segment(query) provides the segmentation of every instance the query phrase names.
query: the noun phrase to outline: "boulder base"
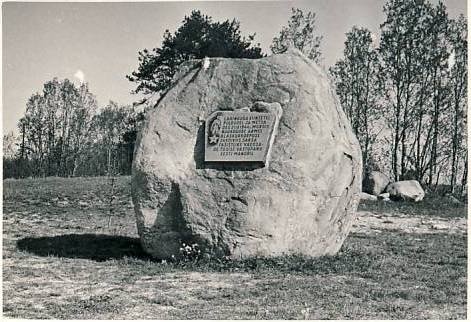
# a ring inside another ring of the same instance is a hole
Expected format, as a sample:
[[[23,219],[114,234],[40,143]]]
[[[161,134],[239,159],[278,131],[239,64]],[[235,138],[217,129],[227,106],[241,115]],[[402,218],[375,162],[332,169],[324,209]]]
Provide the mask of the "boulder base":
[[[200,61],[191,61],[182,66],[174,81],[174,85],[152,110],[148,110],[145,123],[137,141],[132,176],[132,193],[139,233],[144,250],[159,259],[179,255],[182,244],[197,243],[202,252],[234,258],[257,256],[276,256],[284,254],[301,254],[312,256],[334,254],[339,250],[349,231],[355,216],[361,190],[361,155],[360,148],[326,74],[297,50],[256,60],[215,58],[209,60],[209,68],[203,69]],[[277,112],[278,117],[266,163],[254,162],[204,162],[205,119],[216,111],[254,110],[266,106]]]
[[[419,182],[415,180],[409,180],[405,181],[400,181],[389,184],[386,190],[390,195],[390,199],[393,200],[416,201],[415,202],[421,201],[424,197],[425,193]]]

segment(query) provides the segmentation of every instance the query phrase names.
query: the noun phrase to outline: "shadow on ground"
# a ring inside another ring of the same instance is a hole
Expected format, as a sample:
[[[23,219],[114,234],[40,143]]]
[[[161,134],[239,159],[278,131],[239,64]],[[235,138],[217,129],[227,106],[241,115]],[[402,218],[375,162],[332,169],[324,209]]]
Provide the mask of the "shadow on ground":
[[[131,257],[143,259],[147,259],[148,257],[143,250],[140,244],[139,239],[122,236],[117,236],[90,234],[69,234],[49,237],[29,237],[18,240],[17,244],[18,250],[26,251],[41,256],[53,256],[69,258],[77,258],[88,259],[96,261],[104,261],[112,259],[120,259],[124,257]]]
[[[339,252],[334,256],[311,257],[299,255],[288,255],[266,258],[257,257],[235,260],[223,258],[209,258],[170,260],[161,265],[161,260],[152,258],[146,254],[141,247],[139,239],[121,236],[86,234],[72,234],[49,237],[23,238],[17,242],[17,249],[41,256],[53,256],[77,259],[88,259],[100,262],[108,260],[127,258],[155,262],[157,270],[177,269],[187,271],[222,272],[273,272],[293,274],[332,274],[336,275],[357,274],[363,278],[384,278],[379,272],[387,268],[388,276],[405,274],[409,276],[429,276],[432,284],[449,279],[450,269],[455,271],[458,276],[466,275],[467,251],[467,234],[417,234],[385,230],[378,234],[351,233]],[[430,267],[444,267],[431,274]],[[429,245],[441,245],[432,247]]]

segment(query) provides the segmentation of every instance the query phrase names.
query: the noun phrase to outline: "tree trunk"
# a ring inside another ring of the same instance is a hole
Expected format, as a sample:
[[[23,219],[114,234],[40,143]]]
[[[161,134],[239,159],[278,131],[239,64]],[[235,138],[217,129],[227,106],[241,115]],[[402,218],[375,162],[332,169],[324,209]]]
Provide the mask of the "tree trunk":
[[[436,170],[437,149],[438,141],[438,125],[439,101],[440,103],[439,96],[440,92],[439,90],[440,82],[436,80],[437,71],[435,68],[434,77],[434,107],[432,127],[433,129],[432,142],[432,146],[430,158],[429,171],[429,178],[428,183],[431,187],[433,180],[433,176]]]
[[[22,125],[22,139],[21,150],[19,166],[19,171],[20,177],[25,177],[25,154],[25,137],[26,125],[24,122]]]
[[[398,182],[398,151],[400,140],[400,100],[399,87],[397,87],[398,93],[397,97],[397,101],[395,117],[395,118],[394,141],[393,146],[392,164],[394,180]]]
[[[457,152],[459,143],[458,142],[458,110],[456,106],[456,102],[455,101],[455,106],[453,124],[452,148],[451,163],[451,167],[450,188],[450,192],[453,193],[455,192],[456,178],[457,167],[456,163],[457,159]]]
[[[468,156],[467,153],[464,162],[464,166],[463,173],[461,181],[461,195],[463,195],[464,189],[467,189],[468,173]]]

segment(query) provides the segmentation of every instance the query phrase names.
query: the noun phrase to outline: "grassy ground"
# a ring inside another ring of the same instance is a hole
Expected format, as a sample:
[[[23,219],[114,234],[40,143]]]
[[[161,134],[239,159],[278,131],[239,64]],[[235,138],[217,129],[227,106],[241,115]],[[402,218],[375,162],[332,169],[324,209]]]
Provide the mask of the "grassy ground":
[[[271,259],[254,259],[236,262],[212,261],[165,263],[153,261],[142,252],[137,236],[129,193],[129,177],[121,177],[114,181],[112,194],[110,180],[103,178],[46,179],[34,180],[4,180],[3,249],[3,312],[6,317],[45,319],[323,319],[466,319],[466,270],[467,260],[466,205],[450,205],[437,198],[414,204],[365,203],[361,205],[357,222],[337,256],[314,259],[293,256]]]
[[[461,203],[455,203],[446,197],[438,195],[426,195],[423,201],[417,203],[412,201],[404,202],[391,202],[363,201],[360,205],[359,210],[374,211],[384,213],[400,213],[422,215],[430,217],[449,218],[461,218],[466,217],[467,208]]]

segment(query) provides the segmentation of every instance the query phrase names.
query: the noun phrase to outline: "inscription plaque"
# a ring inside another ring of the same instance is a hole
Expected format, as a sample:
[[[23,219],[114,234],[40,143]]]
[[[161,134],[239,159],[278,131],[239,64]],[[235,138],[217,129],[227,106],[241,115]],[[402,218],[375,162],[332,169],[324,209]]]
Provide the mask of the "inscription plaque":
[[[265,112],[217,111],[212,114],[206,121],[205,126],[205,161],[225,161],[229,162],[238,161],[244,161],[248,162],[257,161],[265,162],[269,147],[269,142],[272,135],[276,117],[274,114]]]

